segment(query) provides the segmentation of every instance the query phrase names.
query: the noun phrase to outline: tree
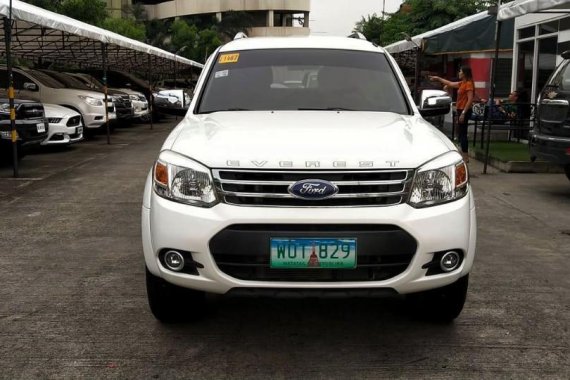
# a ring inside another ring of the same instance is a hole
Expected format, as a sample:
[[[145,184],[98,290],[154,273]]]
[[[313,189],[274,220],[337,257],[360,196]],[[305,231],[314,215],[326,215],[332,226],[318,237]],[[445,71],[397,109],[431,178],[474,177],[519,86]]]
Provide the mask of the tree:
[[[171,36],[170,41],[171,47],[171,51],[178,51],[184,46],[188,47],[180,54],[184,57],[201,62],[205,61],[208,54],[213,52],[222,43],[215,29],[212,27],[199,30],[197,26],[181,18],[182,19],[175,20],[171,27]]]
[[[254,20],[253,16],[249,13],[244,11],[229,11],[224,14],[221,21],[215,26],[221,38],[228,40],[233,39],[235,35],[239,32],[245,32],[254,25]]]
[[[108,16],[105,1],[99,0],[62,0],[58,8],[58,13],[62,14],[81,21],[97,26],[101,25]]]
[[[127,6],[123,8],[125,13],[130,17],[135,18],[133,19],[140,22],[148,20],[148,15],[146,10],[143,4],[141,3],[136,3],[129,6]]]
[[[24,1],[28,3],[51,11],[57,12],[59,6],[61,2],[61,0],[26,0]]]
[[[146,30],[146,36],[147,34],[146,43],[151,45],[168,51],[171,37],[170,34],[170,30],[171,22],[168,20],[155,20],[157,19],[145,22]]]
[[[437,28],[462,18],[487,9],[490,4],[489,0],[404,0],[398,11],[392,14],[388,14],[385,20],[375,14],[364,17],[356,24],[355,31],[361,32],[370,40],[384,46],[403,39],[402,33],[406,33],[412,36]]]
[[[146,30],[145,25],[134,20],[129,18],[106,18],[100,27],[119,34],[126,37],[141,41],[145,41],[146,35]]]

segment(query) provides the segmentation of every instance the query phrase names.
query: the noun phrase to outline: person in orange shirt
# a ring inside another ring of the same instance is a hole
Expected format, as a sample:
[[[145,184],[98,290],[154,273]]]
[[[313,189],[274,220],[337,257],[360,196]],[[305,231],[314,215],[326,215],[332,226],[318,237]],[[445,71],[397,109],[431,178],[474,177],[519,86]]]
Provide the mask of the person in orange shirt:
[[[471,68],[464,65],[459,71],[458,74],[460,81],[458,82],[452,82],[437,76],[430,76],[429,79],[433,81],[437,81],[450,88],[458,88],[458,93],[456,107],[458,118],[458,136],[461,147],[463,157],[465,162],[469,162],[468,149],[468,122],[472,113],[472,107],[474,96],[474,85]]]

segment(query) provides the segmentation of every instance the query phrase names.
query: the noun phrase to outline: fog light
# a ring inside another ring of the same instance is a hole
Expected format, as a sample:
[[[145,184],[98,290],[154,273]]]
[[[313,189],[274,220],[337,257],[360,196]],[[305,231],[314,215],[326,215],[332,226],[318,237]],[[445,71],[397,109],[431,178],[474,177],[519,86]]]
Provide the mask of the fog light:
[[[166,267],[171,270],[176,271],[180,271],[183,269],[184,265],[184,259],[182,255],[178,252],[176,251],[169,251],[165,253],[164,260]]]
[[[450,251],[445,253],[442,257],[440,261],[440,268],[445,272],[450,272],[454,270],[459,266],[460,262],[460,254],[454,251]]]

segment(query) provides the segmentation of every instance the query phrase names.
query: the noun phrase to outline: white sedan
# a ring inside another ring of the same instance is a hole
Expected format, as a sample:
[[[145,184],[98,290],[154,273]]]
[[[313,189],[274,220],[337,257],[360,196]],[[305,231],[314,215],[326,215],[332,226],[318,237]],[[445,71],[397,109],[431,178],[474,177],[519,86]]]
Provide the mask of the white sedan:
[[[45,116],[49,124],[48,136],[42,143],[42,145],[65,145],[77,142],[83,139],[83,125],[81,115],[77,112],[66,107],[52,104],[43,104],[45,112]]]

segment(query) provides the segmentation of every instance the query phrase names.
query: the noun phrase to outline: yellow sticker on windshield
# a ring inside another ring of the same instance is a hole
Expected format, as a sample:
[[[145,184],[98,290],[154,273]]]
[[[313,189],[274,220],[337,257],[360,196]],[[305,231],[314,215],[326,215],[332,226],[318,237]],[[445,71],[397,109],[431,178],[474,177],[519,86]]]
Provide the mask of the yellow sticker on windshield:
[[[231,54],[222,54],[219,59],[219,63],[222,64],[230,63],[234,63],[238,62],[239,58],[239,53],[235,53]]]

